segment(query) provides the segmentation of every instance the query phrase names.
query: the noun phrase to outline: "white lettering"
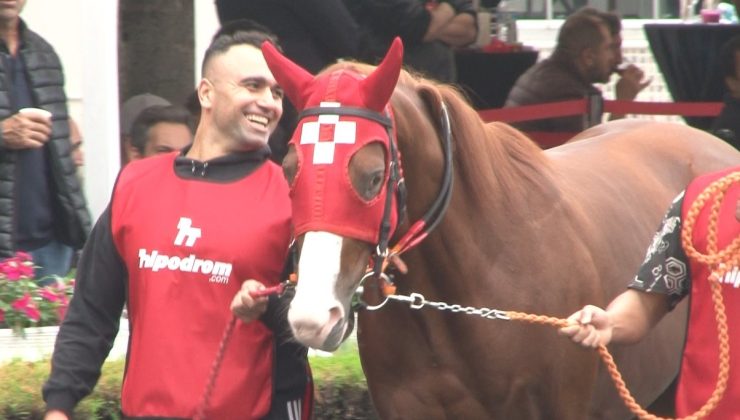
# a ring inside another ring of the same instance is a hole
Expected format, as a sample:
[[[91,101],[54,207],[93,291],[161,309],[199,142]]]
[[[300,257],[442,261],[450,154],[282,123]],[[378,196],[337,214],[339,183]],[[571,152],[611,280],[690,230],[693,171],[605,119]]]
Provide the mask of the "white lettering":
[[[138,252],[139,260],[139,268],[148,268],[155,272],[165,269],[192,273],[200,273],[212,276],[210,281],[225,284],[227,283],[233,267],[231,263],[197,258],[193,253],[184,258],[176,256],[169,256],[160,254],[155,249],[148,254],[147,250],[142,248]]]

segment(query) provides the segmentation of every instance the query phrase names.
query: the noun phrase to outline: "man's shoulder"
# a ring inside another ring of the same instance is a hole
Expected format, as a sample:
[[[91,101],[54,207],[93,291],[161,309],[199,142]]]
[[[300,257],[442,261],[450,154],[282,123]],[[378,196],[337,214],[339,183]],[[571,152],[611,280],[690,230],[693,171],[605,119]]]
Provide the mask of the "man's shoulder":
[[[522,105],[542,103],[579,98],[585,96],[588,91],[578,79],[575,74],[554,60],[546,59],[539,62],[529,69],[518,79],[509,96],[511,104]]]
[[[116,184],[116,189],[124,188],[132,184],[139,182],[143,179],[153,176],[158,176],[162,171],[166,171],[168,168],[174,171],[174,157],[177,153],[173,153],[154,156],[142,159],[135,160],[128,163],[121,169]]]
[[[25,25],[22,30],[22,34],[23,48],[30,51],[35,51],[54,52],[53,46],[44,38],[39,34],[32,30]]]

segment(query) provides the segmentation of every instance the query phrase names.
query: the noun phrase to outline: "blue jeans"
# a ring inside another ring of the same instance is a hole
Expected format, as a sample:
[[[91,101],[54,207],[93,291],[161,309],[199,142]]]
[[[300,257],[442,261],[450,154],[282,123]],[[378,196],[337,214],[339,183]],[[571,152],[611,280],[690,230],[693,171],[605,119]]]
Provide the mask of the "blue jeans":
[[[65,276],[69,273],[73,254],[72,248],[57,241],[53,241],[48,244],[35,250],[28,252],[32,257],[34,263],[37,267],[35,273],[35,277],[39,286],[44,286],[53,283],[54,279],[48,276]]]

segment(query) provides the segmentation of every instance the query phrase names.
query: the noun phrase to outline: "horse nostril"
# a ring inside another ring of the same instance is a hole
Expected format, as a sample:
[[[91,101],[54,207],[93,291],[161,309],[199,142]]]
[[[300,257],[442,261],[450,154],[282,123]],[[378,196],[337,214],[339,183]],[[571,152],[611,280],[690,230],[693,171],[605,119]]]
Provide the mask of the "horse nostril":
[[[329,312],[329,321],[328,325],[333,327],[334,326],[343,318],[344,312],[342,308],[338,306],[334,306],[336,307],[331,308]]]

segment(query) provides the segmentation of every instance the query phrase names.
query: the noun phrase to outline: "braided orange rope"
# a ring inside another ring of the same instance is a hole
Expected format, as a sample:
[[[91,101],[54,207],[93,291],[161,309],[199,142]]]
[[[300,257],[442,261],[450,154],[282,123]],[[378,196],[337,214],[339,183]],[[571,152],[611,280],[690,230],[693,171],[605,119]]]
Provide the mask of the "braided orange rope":
[[[694,413],[676,420],[696,420],[704,418],[718,405],[726,389],[729,376],[729,342],[726,313],[721,291],[720,280],[730,268],[740,266],[740,237],[735,238],[726,248],[720,251],[717,250],[717,228],[719,216],[719,209],[726,192],[733,182],[740,182],[740,172],[735,172],[710,184],[695,200],[686,216],[682,231],[682,244],[688,256],[704,264],[708,265],[712,273],[709,278],[719,339],[719,372],[715,389],[703,406]],[[649,413],[638,404],[628,389],[610,353],[604,345],[600,345],[597,349],[611,376],[620,395],[629,409],[641,420],[674,420],[667,418],[659,417]],[[707,254],[703,254],[696,250],[692,242],[692,234],[697,216],[708,200],[714,197],[711,205],[707,238]],[[560,328],[570,325],[568,320],[559,318],[513,311],[507,311],[508,318],[531,323],[549,325]]]

